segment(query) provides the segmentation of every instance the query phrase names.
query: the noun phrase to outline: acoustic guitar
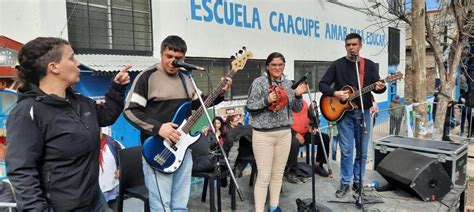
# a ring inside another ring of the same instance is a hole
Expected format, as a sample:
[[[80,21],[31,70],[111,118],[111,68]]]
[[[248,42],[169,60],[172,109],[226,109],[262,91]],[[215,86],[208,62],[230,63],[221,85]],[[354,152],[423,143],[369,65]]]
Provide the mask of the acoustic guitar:
[[[322,114],[325,119],[331,122],[337,121],[343,116],[346,111],[352,111],[357,106],[352,101],[357,98],[359,98],[359,91],[351,86],[345,85],[340,91],[349,91],[349,97],[345,100],[341,100],[334,96],[330,96],[322,95],[320,101],[320,109]],[[396,72],[395,74],[391,75],[380,81],[385,83],[401,79],[403,79],[403,74],[400,72]],[[376,88],[376,83],[371,84],[361,89],[362,94],[368,93]]]

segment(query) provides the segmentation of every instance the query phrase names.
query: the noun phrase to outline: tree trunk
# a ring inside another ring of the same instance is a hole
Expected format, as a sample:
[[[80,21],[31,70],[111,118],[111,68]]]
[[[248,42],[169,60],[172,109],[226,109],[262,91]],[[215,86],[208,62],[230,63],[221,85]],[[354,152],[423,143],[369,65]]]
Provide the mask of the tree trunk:
[[[449,137],[449,131],[444,132],[445,123],[450,120],[446,120],[446,115],[449,102],[455,103],[457,101],[453,97],[453,92],[456,86],[456,82],[459,64],[461,60],[463,49],[467,46],[468,40],[468,36],[466,36],[465,32],[469,32],[473,25],[468,24],[472,17],[474,2],[462,1],[463,2],[455,1],[450,3],[455,17],[457,30],[455,39],[453,39],[448,60],[448,70],[445,69],[441,59],[442,55],[441,48],[439,44],[436,40],[435,36],[432,30],[430,30],[429,22],[427,22],[428,26],[427,25],[428,40],[434,51],[437,64],[441,67],[440,70],[441,82],[442,88],[439,95],[438,94],[439,99],[436,113],[435,132],[432,139],[441,140],[443,133],[446,133]]]
[[[415,122],[414,133],[415,137],[420,138],[424,136],[427,131],[426,112],[426,58],[426,43],[425,33],[426,29],[425,20],[425,0],[416,0],[412,2],[413,13],[412,11],[412,36],[413,68],[413,99],[415,115]],[[421,126],[426,129],[423,132]]]

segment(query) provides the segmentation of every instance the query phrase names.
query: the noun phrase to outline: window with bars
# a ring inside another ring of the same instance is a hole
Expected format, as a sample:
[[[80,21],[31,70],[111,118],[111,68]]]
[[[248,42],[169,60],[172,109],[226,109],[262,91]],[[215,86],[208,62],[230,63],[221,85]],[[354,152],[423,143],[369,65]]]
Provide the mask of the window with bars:
[[[197,65],[203,67],[208,71],[210,80],[209,81],[208,77],[206,73],[197,71],[193,72],[193,76],[199,89],[206,95],[207,95],[215,89],[220,82],[222,77],[223,77],[230,71],[231,67],[231,60],[222,58],[208,58],[186,57],[186,62]],[[265,68],[265,60],[248,60],[244,68],[236,73],[233,78],[233,83],[230,91],[226,93],[226,99],[246,99],[248,95],[248,91],[253,80],[261,75]]]
[[[322,77],[332,62],[322,61],[295,61],[294,64],[294,71],[295,79],[300,79],[306,72],[310,72],[310,74],[307,79],[311,92],[318,92],[319,90],[318,85]]]
[[[153,50],[152,37],[151,5],[149,0],[67,0],[68,31],[69,39],[74,50],[78,53],[130,54],[151,56]]]

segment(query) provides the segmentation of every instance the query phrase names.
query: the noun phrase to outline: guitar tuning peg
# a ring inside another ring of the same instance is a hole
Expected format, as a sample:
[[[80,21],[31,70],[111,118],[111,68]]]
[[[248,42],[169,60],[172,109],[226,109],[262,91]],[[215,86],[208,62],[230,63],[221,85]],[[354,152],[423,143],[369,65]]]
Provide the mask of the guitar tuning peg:
[[[236,58],[239,57],[238,53],[235,53],[235,56]]]
[[[243,52],[243,50],[239,50],[239,54],[242,54]]]
[[[246,51],[246,47],[244,46],[241,48],[245,51]]]
[[[232,55],[230,58],[231,60],[235,60],[236,58],[236,57]]]

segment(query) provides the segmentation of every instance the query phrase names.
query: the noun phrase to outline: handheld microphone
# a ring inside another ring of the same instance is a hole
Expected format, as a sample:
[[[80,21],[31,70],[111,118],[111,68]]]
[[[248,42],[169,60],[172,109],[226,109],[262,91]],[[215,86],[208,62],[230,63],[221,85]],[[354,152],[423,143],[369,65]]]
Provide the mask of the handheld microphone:
[[[205,71],[205,68],[195,65],[183,62],[184,61],[177,60],[173,60],[172,65],[175,67],[181,67],[188,70],[196,70]]]
[[[300,84],[306,80],[307,78],[311,73],[311,71],[309,71],[305,73],[301,79],[293,83],[294,84],[290,87],[293,89],[296,89],[299,85]]]

